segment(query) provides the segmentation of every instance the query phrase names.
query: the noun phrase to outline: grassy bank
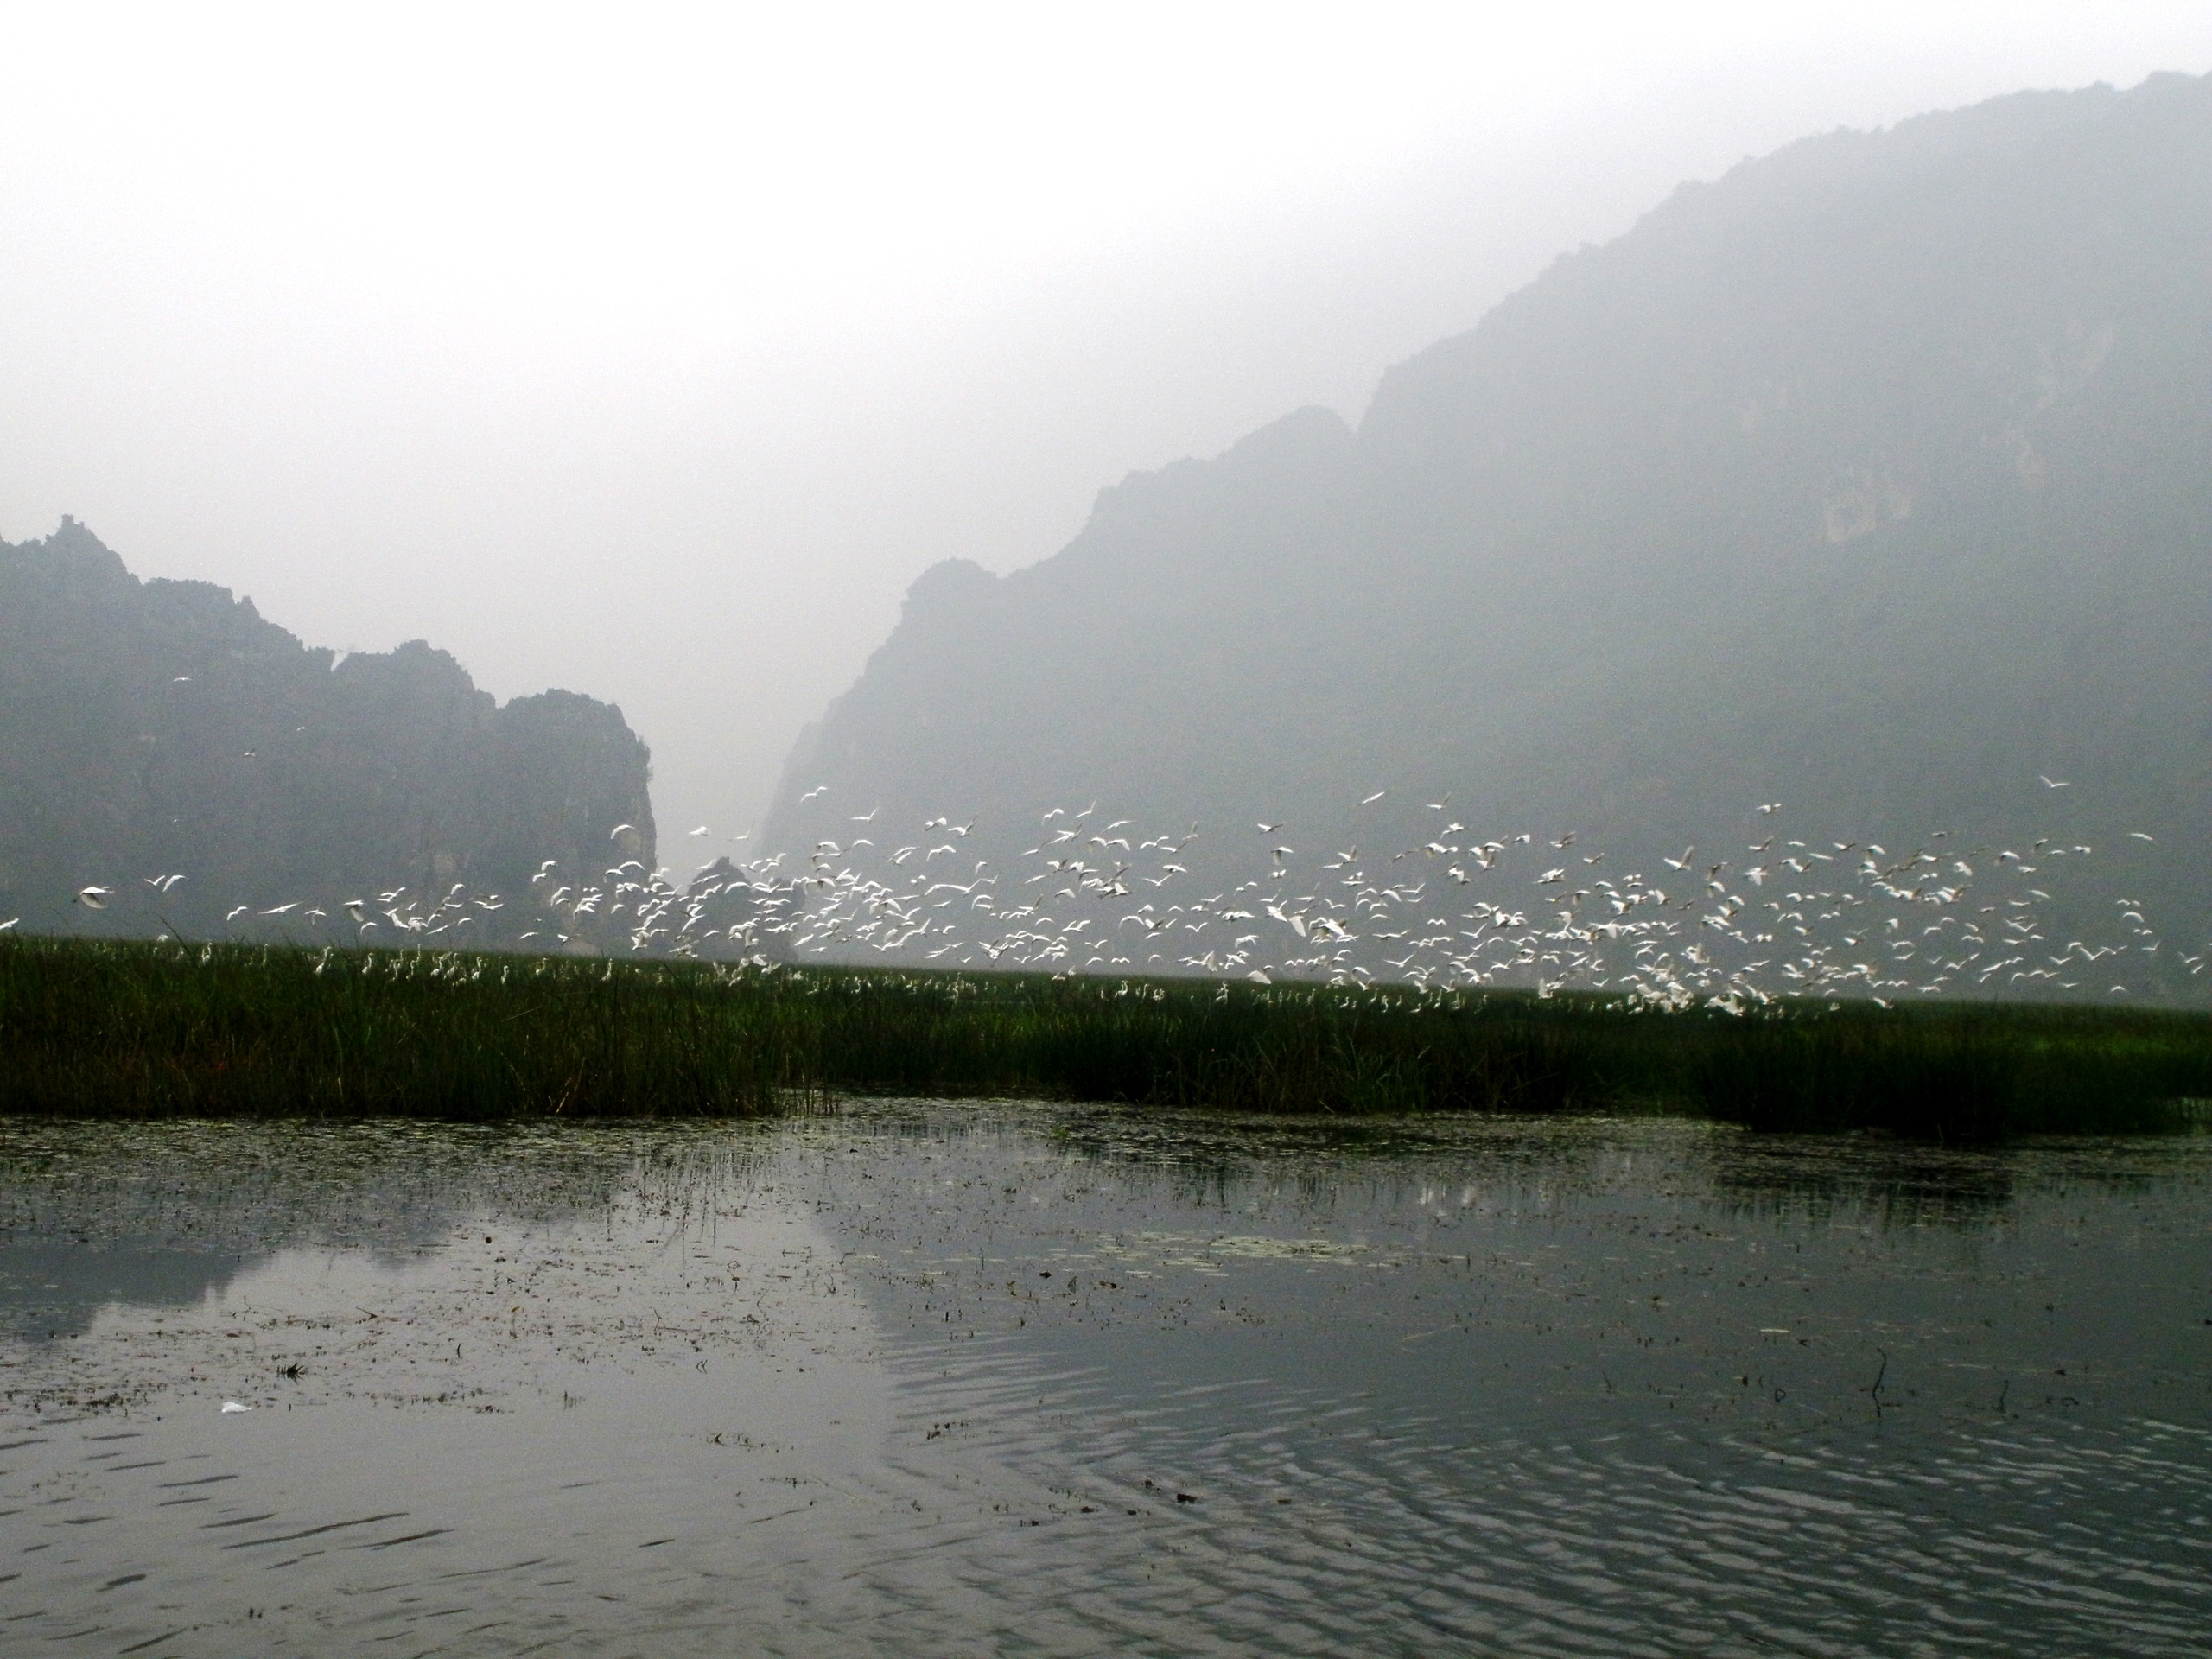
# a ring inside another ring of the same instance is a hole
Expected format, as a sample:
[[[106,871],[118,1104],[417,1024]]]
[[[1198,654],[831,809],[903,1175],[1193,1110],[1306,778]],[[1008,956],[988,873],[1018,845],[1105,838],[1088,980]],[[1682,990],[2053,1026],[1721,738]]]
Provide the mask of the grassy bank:
[[[759,1114],[793,1097],[849,1093],[1029,1096],[1289,1112],[1681,1110],[1777,1129],[1875,1128],[1953,1140],[2037,1131],[2156,1129],[2184,1121],[2183,1100],[2212,1097],[2212,1019],[2202,1014],[2042,1007],[1783,1007],[1741,1017],[1718,1011],[1638,1012],[1606,999],[1416,992],[813,969],[771,972],[683,963],[24,939],[0,942],[0,1111],[99,1116],[393,1114],[458,1118]]]

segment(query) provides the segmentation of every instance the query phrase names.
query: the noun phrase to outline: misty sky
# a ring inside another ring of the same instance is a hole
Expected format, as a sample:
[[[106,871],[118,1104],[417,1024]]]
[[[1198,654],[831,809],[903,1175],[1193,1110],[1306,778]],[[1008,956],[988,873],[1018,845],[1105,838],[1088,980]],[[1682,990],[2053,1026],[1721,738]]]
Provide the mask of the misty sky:
[[[1356,420],[1383,367],[1477,318],[1567,247],[1617,235],[1674,187],[1814,131],[1868,126],[2018,89],[2212,70],[2212,16],[2201,3],[1904,5],[778,8],[702,15],[535,8],[475,17],[385,6],[200,16],[9,7],[0,157],[0,539],[40,537],[73,512],[144,574],[203,577],[236,588],[309,643],[374,650],[427,636],[503,697],[555,684],[615,700],[653,747],[664,862],[697,861],[762,811],[791,739],[856,674],[921,569],[956,554],[1003,571],[1050,555],[1078,529],[1097,489],[1318,402]]]

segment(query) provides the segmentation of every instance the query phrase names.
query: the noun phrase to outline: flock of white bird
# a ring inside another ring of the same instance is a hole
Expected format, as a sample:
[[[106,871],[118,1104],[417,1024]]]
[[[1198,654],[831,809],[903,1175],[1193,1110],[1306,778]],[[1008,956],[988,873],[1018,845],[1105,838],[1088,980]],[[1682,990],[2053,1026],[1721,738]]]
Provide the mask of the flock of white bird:
[[[2139,899],[2116,897],[2104,938],[2057,938],[2048,925],[2057,875],[2093,858],[2093,846],[2043,837],[2015,849],[1979,846],[1940,831],[1908,851],[1872,842],[1808,842],[1783,833],[1781,802],[1759,804],[1747,817],[1757,838],[1702,857],[1690,846],[1636,869],[1568,832],[1481,835],[1452,816],[1450,796],[1423,804],[1437,817],[1427,839],[1364,855],[1357,844],[1304,856],[1282,841],[1287,823],[1259,820],[1206,862],[1242,878],[1224,883],[1193,875],[1198,829],[1150,836],[1129,820],[1055,808],[1041,814],[1036,844],[1003,871],[962,852],[971,826],[934,817],[906,845],[863,834],[818,841],[788,876],[772,859],[749,874],[772,908],[732,937],[741,946],[777,939],[790,950],[852,959],[893,957],[969,967],[1114,974],[1178,973],[1459,988],[1611,990],[1643,1004],[1745,1008],[1781,995],[1931,996],[1950,990],[2128,995],[2128,975],[2164,948]],[[2203,952],[2178,959],[2189,976],[2202,975]]]
[[[512,901],[455,885],[439,895],[394,888],[338,906],[346,920],[305,902],[232,912],[230,926],[249,935],[351,933],[353,943],[459,947],[480,940],[537,950],[861,963],[1092,975],[1196,975],[1249,981],[1609,991],[1645,1006],[1743,1010],[1783,995],[1921,998],[1953,991],[2127,995],[2166,947],[2139,899],[2117,894],[2099,938],[2059,937],[2054,887],[2095,856],[2092,844],[2050,838],[1994,848],[1938,831],[1911,849],[1788,836],[1780,802],[1746,813],[1753,839],[1701,855],[1693,845],[1637,868],[1567,833],[1480,835],[1453,817],[1449,795],[1425,804],[1433,831],[1408,846],[1300,854],[1286,821],[1262,821],[1201,846],[1198,826],[1161,834],[1089,807],[1042,811],[1032,846],[1005,868],[969,854],[976,825],[938,815],[907,836],[889,832],[877,809],[838,820],[848,832],[745,867],[718,858],[682,884],[632,858],[581,876],[547,861],[515,906],[526,927],[494,921]],[[2209,945],[2159,978],[2202,976]],[[89,886],[76,896],[89,909],[107,908],[116,890]],[[157,896],[184,878],[174,874],[144,879]]]

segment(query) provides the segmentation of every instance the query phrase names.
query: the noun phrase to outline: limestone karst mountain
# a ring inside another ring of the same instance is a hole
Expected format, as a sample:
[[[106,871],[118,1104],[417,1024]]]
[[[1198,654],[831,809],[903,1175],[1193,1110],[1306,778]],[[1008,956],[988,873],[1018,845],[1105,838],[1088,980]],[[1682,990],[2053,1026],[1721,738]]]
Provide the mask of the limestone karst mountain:
[[[653,860],[648,753],[614,707],[559,690],[498,704],[448,655],[418,640],[389,652],[346,655],[308,647],[225,589],[198,582],[140,581],[85,525],[67,520],[45,541],[0,546],[0,919],[20,915],[24,928],[221,935],[229,910],[320,904],[346,941],[342,900],[405,885],[418,902],[454,887],[526,902],[531,875],[546,858],[595,875],[607,862],[615,826],[631,824],[615,856]],[[513,934],[530,908],[475,913],[474,938]],[[72,893],[95,883],[117,891],[105,912],[71,904]],[[280,922],[300,937],[316,937],[289,912]],[[158,893],[145,881],[174,874],[185,879]]]
[[[1868,133],[1814,137],[1675,194],[1613,244],[1573,252],[1474,327],[1389,372],[1357,428],[1321,410],[1296,412],[1210,461],[1185,461],[1103,491],[1085,530],[1059,554],[1000,578],[955,560],[918,580],[897,629],[792,753],[766,839],[799,851],[874,806],[887,825],[948,813],[980,821],[969,855],[1011,855],[1052,804],[1178,829],[1196,819],[1217,870],[1264,858],[1252,824],[1287,820],[1295,846],[1417,846],[1440,791],[1474,832],[1565,831],[1631,855],[1742,842],[1756,803],[1787,802],[1783,833],[1813,842],[1914,839],[1943,829],[1990,845],[2086,844],[2178,927],[2205,922],[2212,861],[2212,80],[2161,75],[2134,89],[2025,93]]]

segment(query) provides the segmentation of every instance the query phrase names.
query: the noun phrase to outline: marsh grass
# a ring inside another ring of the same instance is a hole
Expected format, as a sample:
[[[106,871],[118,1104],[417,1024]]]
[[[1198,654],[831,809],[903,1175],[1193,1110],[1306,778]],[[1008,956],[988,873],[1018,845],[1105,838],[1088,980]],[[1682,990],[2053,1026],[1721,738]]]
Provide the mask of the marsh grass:
[[[1292,1113],[1684,1111],[1772,1129],[1871,1128],[1942,1140],[1983,1140],[2034,1131],[2124,1132],[2178,1127],[2212,1090],[2212,1019],[2192,1014],[1991,1005],[1886,1009],[1855,1004],[1658,1012],[1602,997],[847,969],[765,970],[685,963],[23,939],[0,941],[0,1111],[104,1117],[396,1115],[470,1121],[538,1116],[745,1116],[836,1093],[1033,1096]]]

